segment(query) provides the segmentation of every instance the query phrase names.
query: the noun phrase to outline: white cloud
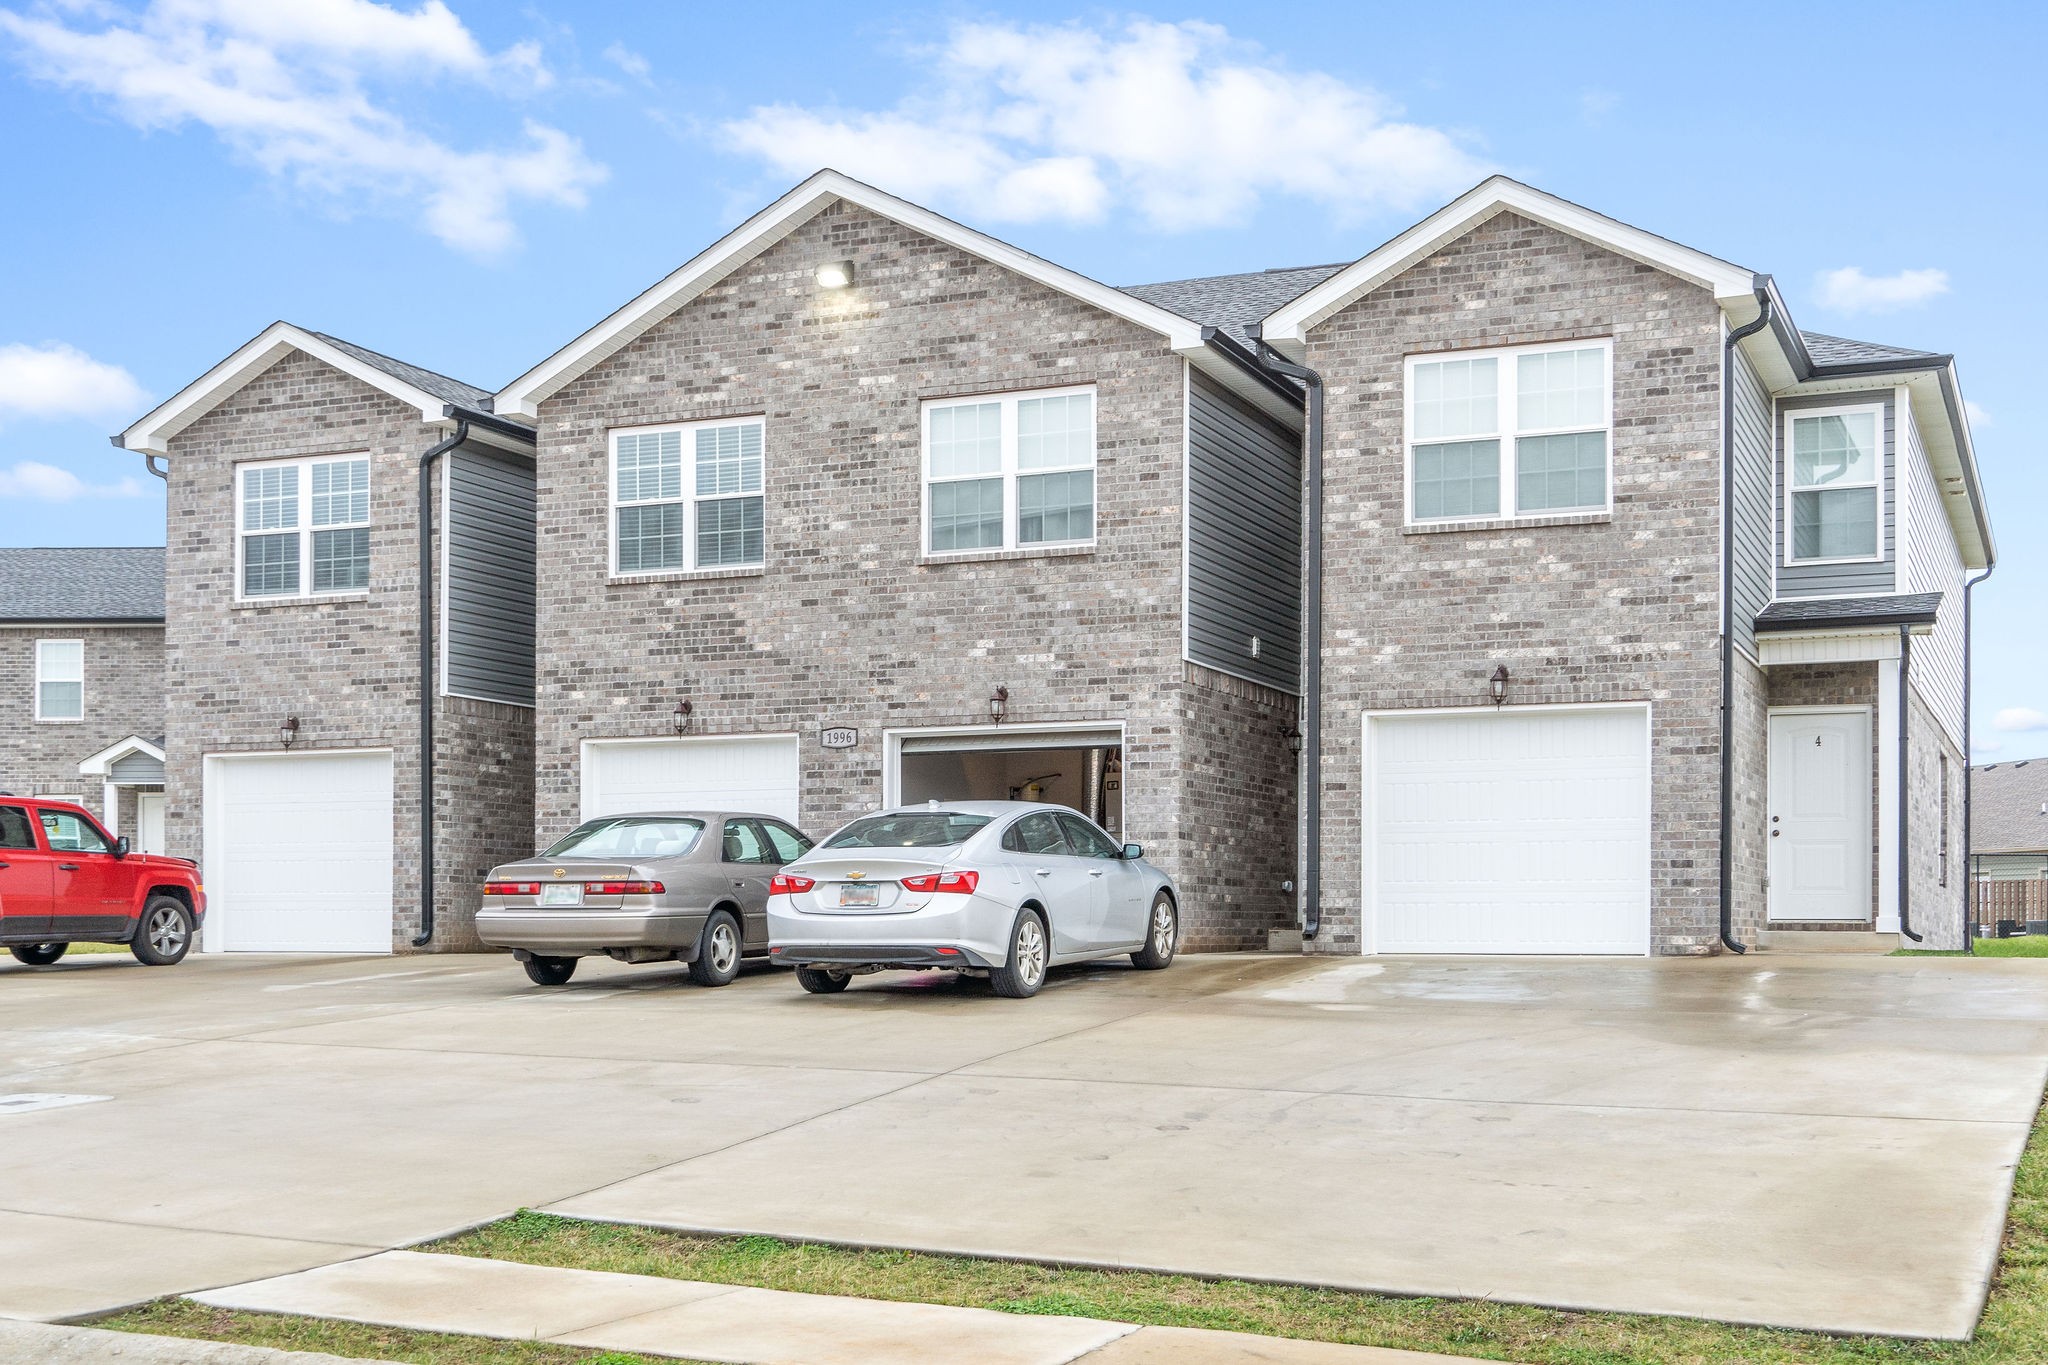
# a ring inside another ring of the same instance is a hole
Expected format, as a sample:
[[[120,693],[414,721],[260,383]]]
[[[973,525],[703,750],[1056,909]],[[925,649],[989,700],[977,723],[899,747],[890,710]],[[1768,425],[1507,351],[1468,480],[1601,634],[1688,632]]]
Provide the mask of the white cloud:
[[[1818,299],[1823,307],[1842,313],[1882,312],[1914,306],[1948,292],[1948,272],[1935,268],[1902,270],[1890,276],[1869,276],[1859,267],[1851,266],[1820,273],[1817,282]]]
[[[1983,428],[1993,425],[1993,420],[1988,411],[1975,401],[1966,399],[1964,404],[1968,421],[1973,428]]]
[[[1971,746],[1973,756],[1994,756],[2003,750],[2004,746],[2002,742],[1978,738],[1973,735]]]
[[[1305,199],[1347,218],[1432,204],[1470,186],[1490,167],[1443,129],[1398,120],[1399,109],[1377,92],[1325,73],[1293,70],[1212,24],[1134,19],[1117,28],[962,23],[936,48],[921,51],[920,93],[881,111],[782,105],[757,108],[718,129],[726,145],[794,179],[826,164],[915,200],[961,205],[985,220],[1093,222],[1126,205],[1156,228],[1187,229],[1239,222],[1269,194]]]
[[[535,88],[551,81],[534,43],[488,53],[441,0],[408,11],[357,0],[155,0],[139,14],[95,4],[55,4],[28,14],[0,9],[0,32],[12,36],[28,69],[46,81],[101,96],[127,121],[144,130],[201,123],[259,168],[348,207],[372,202],[396,212],[419,212],[429,230],[452,246],[478,254],[500,250],[517,239],[510,213],[516,201],[579,206],[607,173],[567,134],[527,119],[519,142],[493,149],[460,149],[419,130],[368,92],[380,80],[413,85],[428,77],[456,77],[507,93]]]
[[[0,469],[0,496],[54,502],[96,498],[131,498],[145,496],[146,486],[137,478],[125,477],[111,484],[88,484],[68,470],[36,461],[20,461],[9,468]]]
[[[134,413],[146,404],[148,396],[130,373],[120,366],[99,361],[77,348],[57,341],[37,346],[19,343],[0,345],[0,418],[13,413],[38,418],[94,417]]]
[[[2048,713],[2029,707],[2008,707],[1998,711],[1993,718],[1993,728],[2003,732],[2030,732],[2048,730]]]
[[[628,48],[623,43],[615,41],[603,49],[602,56],[628,75],[643,82],[649,80],[651,75],[651,65],[646,57]]]
[[[1579,97],[1579,108],[1581,119],[1587,124],[1596,126],[1605,122],[1606,118],[1619,104],[1621,97],[1612,91],[1590,88],[1582,91]]]

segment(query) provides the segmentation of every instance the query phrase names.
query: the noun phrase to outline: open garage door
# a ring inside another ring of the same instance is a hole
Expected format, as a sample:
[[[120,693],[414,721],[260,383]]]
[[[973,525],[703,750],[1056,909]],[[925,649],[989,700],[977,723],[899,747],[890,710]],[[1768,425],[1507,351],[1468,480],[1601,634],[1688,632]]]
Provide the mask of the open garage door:
[[[390,953],[393,939],[393,782],[391,753],[382,751],[206,756],[203,769],[205,887],[209,901],[202,942],[207,950]]]
[[[1067,806],[1091,816],[1113,835],[1123,835],[1123,795],[1122,730],[1113,724],[1071,728],[901,735],[894,743],[896,800],[906,805],[935,800],[1035,800]]]
[[[583,746],[582,818],[655,810],[736,810],[772,815],[799,824],[799,762],[797,737],[785,735],[590,741]]]
[[[1371,945],[1380,952],[1543,954],[1639,954],[1648,952],[1650,924],[1650,799],[1648,711],[1642,706],[1568,706],[1367,718],[1366,905],[1376,928]]]

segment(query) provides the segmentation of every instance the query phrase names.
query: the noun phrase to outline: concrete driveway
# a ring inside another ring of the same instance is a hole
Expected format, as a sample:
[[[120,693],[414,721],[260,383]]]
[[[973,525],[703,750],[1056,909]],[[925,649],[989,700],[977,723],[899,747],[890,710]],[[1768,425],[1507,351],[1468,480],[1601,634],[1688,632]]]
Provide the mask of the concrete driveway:
[[[2048,1070],[2048,962],[1760,956],[1716,961],[1190,958],[1157,975],[1116,967],[1064,972],[1026,1003],[934,978],[871,977],[840,997],[805,997],[783,973],[753,973],[721,992],[690,987],[680,970],[586,965],[570,988],[542,990],[504,958],[200,959],[159,971],[104,956],[0,976],[0,1314],[55,1318],[306,1267],[423,1239],[527,1205],[633,1222],[1856,1331],[1935,1336],[1966,1335],[1983,1303],[2012,1174]],[[93,1098],[41,1109],[6,1104],[23,1093]]]

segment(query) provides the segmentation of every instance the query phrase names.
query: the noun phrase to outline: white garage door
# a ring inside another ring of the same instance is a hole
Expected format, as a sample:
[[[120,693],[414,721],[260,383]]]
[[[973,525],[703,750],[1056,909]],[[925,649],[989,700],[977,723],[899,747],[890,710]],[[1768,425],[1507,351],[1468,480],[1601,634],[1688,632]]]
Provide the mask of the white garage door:
[[[1645,954],[1649,945],[1649,754],[1647,712],[1642,707],[1566,708],[1367,718],[1366,904],[1378,931],[1371,944],[1381,952]]]
[[[748,811],[778,816],[795,824],[798,820],[798,742],[795,736],[747,736],[587,742],[583,748],[582,813],[584,819],[635,811],[700,809]]]
[[[204,764],[205,880],[209,903],[204,942],[207,948],[249,951],[390,952],[393,938],[393,760],[388,752],[247,756],[208,756]]]

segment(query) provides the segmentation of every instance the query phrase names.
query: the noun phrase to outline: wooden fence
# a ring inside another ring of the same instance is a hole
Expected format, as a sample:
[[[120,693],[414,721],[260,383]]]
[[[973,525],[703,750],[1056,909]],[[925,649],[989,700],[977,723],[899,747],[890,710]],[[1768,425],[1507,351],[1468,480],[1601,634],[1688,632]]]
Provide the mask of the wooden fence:
[[[2024,927],[2027,921],[2048,921],[2048,876],[2027,880],[1995,880],[1980,877],[1976,881],[1976,919],[1980,925],[1996,926],[2002,920]]]

